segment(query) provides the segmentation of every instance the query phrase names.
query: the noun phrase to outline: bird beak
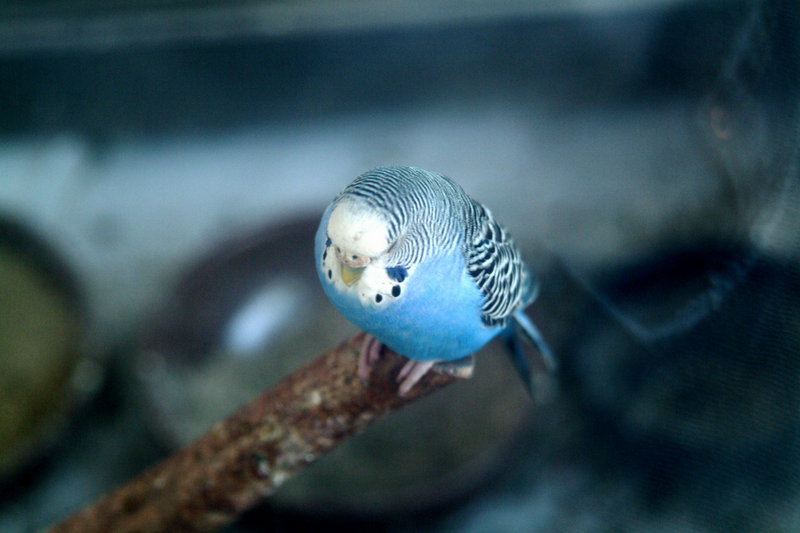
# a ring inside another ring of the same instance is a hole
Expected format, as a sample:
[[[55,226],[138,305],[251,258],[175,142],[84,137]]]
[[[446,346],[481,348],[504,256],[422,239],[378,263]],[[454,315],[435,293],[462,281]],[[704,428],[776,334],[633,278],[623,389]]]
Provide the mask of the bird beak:
[[[359,280],[362,274],[366,267],[355,268],[351,267],[344,263],[341,263],[341,277],[345,284],[349,286],[358,280]]]

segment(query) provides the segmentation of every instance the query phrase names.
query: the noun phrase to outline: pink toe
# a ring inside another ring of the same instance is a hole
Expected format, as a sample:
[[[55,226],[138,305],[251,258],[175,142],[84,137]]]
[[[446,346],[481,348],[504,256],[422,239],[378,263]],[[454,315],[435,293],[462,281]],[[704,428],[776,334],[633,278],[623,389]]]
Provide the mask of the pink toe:
[[[399,389],[399,396],[405,396],[414,386],[433,367],[435,363],[434,361],[419,361],[409,360],[399,373],[397,380],[401,383]]]
[[[362,345],[358,360],[358,368],[357,373],[362,383],[367,384],[373,367],[380,357],[382,348],[382,343],[372,335],[366,334]]]

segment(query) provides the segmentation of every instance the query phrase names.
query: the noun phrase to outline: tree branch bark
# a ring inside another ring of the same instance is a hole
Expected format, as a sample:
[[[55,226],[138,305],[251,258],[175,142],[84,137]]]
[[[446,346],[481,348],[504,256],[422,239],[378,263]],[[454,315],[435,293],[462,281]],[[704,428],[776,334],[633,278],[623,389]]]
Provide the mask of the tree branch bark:
[[[287,479],[375,420],[458,379],[450,375],[431,372],[404,397],[398,396],[398,385],[394,378],[406,359],[387,349],[366,386],[356,376],[356,362],[365,334],[358,334],[302,367],[213,427],[209,431],[168,458],[49,529],[50,533],[149,532],[190,532],[211,531],[226,524],[273,492]]]

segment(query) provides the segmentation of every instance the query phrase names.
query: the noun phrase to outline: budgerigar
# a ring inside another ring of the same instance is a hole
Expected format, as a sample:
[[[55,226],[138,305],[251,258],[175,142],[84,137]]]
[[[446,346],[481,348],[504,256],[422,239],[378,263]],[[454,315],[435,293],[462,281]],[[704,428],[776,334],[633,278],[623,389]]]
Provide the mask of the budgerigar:
[[[551,352],[524,310],[537,296],[538,281],[523,260],[515,243],[486,207],[469,197],[458,184],[443,175],[413,167],[396,166],[373,169],[359,176],[342,191],[325,211],[315,238],[316,267],[325,293],[344,316],[367,333],[358,367],[358,375],[365,381],[385,345],[410,359],[398,375],[400,395],[406,394],[436,362],[455,362],[467,358],[499,333],[505,337],[519,371],[530,387],[530,370],[519,341],[520,332],[536,347],[550,367],[554,362]]]

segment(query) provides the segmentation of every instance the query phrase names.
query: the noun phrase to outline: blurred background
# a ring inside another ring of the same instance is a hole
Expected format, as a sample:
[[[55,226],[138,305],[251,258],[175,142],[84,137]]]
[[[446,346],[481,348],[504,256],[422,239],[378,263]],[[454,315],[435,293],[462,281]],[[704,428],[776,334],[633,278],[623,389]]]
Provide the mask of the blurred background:
[[[91,0],[9,1],[0,6],[0,524],[0,533],[35,531],[75,510],[179,447],[288,372],[355,332],[323,297],[313,270],[312,237],[324,206],[357,174],[379,165],[412,164],[451,176],[503,220],[542,279],[542,294],[530,312],[562,360],[557,376],[539,376],[539,400],[532,403],[494,343],[479,354],[476,376],[375,425],[308,469],[226,532],[349,530],[453,532],[544,531],[800,531],[800,306],[798,170],[800,79],[800,9],[793,0],[611,0],[326,2]]]

